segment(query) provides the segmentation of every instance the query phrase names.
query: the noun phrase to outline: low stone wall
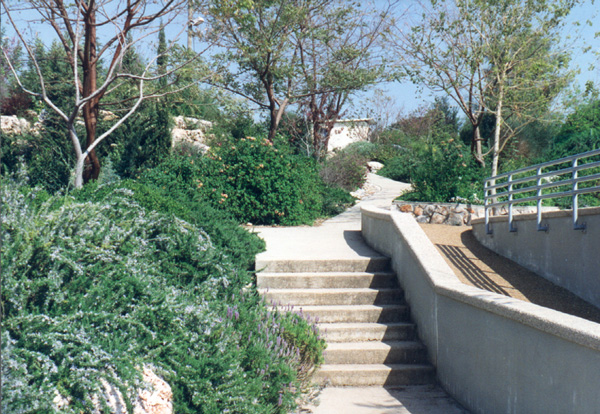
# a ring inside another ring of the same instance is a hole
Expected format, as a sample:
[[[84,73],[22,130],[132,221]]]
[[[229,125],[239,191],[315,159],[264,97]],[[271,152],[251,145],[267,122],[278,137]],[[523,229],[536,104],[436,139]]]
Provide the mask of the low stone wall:
[[[393,266],[411,309],[411,314],[417,325],[419,337],[426,344],[431,362],[436,366],[438,380],[446,391],[473,413],[493,414],[498,413],[527,414],[534,413],[595,413],[600,405],[600,325],[580,318],[463,284],[458,279],[413,218],[406,214],[369,207],[362,207],[362,234],[367,243],[376,250],[391,257]]]
[[[394,201],[394,205],[400,212],[412,214],[418,223],[444,224],[457,226],[466,225],[470,225],[472,218],[483,217],[484,211],[482,206],[472,206],[468,204],[432,203]]]
[[[411,213],[418,223],[422,223],[441,224],[457,226],[466,225],[471,225],[473,219],[483,218],[485,214],[484,210],[484,206],[458,203],[438,203],[416,202],[409,202],[398,200],[392,204],[398,211],[405,213]],[[513,211],[514,215],[534,213],[536,210],[536,206],[514,206]],[[508,210],[505,206],[497,209],[497,215],[504,216],[508,216]],[[559,209],[556,207],[544,207],[542,211],[554,211]]]

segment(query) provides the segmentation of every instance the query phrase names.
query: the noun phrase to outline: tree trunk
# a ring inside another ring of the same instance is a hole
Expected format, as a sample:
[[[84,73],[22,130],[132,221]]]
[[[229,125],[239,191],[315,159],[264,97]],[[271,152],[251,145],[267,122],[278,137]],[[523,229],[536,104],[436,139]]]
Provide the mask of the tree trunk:
[[[90,3],[88,12],[84,16],[85,28],[84,57],[82,62],[83,72],[83,85],[82,96],[85,97],[92,95],[97,89],[97,57],[95,5],[93,1]],[[86,103],[83,107],[83,115],[86,132],[86,148],[92,145],[96,138],[97,121],[98,117],[99,109],[98,105],[100,97],[96,97]],[[89,154],[85,161],[83,176],[84,183],[97,179],[100,171],[100,163],[94,148]]]
[[[278,111],[275,103],[274,101],[269,104],[270,122],[269,128],[268,139],[269,141],[273,142],[274,139],[277,131],[279,122],[278,119],[277,115]]]
[[[482,139],[480,134],[480,130],[479,123],[478,125],[474,127],[474,139],[473,137],[475,150],[474,155],[476,162],[479,163],[482,168],[485,167],[485,160],[483,159],[482,144]]]
[[[472,134],[471,151],[476,162],[483,168],[485,167],[485,161],[483,157],[482,145],[482,141],[480,133],[480,126],[483,119],[483,111],[480,106],[479,114],[476,119],[475,123],[472,124],[473,129]]]
[[[496,118],[495,122],[494,137],[493,147],[492,162],[492,176],[496,176],[498,174],[498,170],[500,150],[500,140],[501,132],[502,116],[503,94],[503,89],[501,85],[498,96],[498,101],[495,114]]]
[[[193,48],[193,28],[192,24],[193,14],[193,5],[192,0],[188,0],[188,19],[187,40],[187,48],[190,52]]]
[[[492,167],[491,176],[494,177],[498,174],[498,169],[500,149],[500,132],[502,120],[502,115],[503,93],[502,83],[500,83],[497,106],[495,113],[496,118],[495,122],[494,137],[492,157]],[[490,190],[490,195],[496,195],[496,188]],[[490,183],[493,187],[496,183],[496,180],[494,178]],[[496,207],[493,210],[493,215],[497,214]],[[492,202],[494,203],[498,200],[493,197]]]

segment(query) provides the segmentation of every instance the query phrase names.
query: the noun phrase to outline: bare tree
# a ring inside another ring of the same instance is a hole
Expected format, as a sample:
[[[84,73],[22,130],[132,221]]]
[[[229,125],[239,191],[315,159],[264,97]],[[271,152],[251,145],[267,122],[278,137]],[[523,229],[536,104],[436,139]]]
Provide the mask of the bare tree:
[[[82,187],[83,183],[98,177],[100,170],[100,163],[95,150],[98,145],[136,111],[143,100],[161,96],[169,92],[163,90],[150,92],[148,86],[177,71],[194,59],[190,59],[161,72],[155,70],[157,56],[149,61],[140,74],[124,73],[122,64],[125,54],[143,40],[157,33],[160,29],[159,22],[170,25],[187,4],[187,0],[128,0],[124,1],[106,0],[77,0],[70,2],[59,0],[28,0],[31,10],[37,12],[43,22],[51,26],[63,47],[72,70],[72,78],[64,82],[72,82],[75,87],[75,95],[70,108],[60,108],[49,98],[44,78],[32,47],[32,40],[25,37],[23,25],[19,23],[17,14],[13,12],[14,7],[23,6],[9,0],[0,0],[7,18],[29,57],[38,76],[40,92],[25,89],[19,78],[19,74],[3,47],[3,52],[18,83],[25,92],[41,99],[64,120],[77,157],[74,182],[76,188]],[[101,101],[119,88],[122,82],[136,82],[136,93],[121,102],[129,104],[124,114],[105,132],[97,137],[97,128]],[[82,113],[86,132],[85,145],[82,145],[75,127],[76,118]],[[169,53],[174,45],[173,41],[164,53]],[[186,30],[187,24],[183,24],[180,33]],[[101,62],[105,62],[107,67],[101,68]]]

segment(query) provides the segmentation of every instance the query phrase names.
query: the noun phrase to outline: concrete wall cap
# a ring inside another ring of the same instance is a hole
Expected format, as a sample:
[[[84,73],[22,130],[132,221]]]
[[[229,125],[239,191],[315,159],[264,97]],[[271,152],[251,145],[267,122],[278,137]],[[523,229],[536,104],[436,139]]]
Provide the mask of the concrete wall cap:
[[[410,248],[412,254],[419,262],[429,282],[434,289],[436,293],[461,302],[487,311],[544,332],[595,350],[600,350],[600,324],[530,303],[463,284],[459,280],[417,223],[409,216],[396,211],[388,211],[373,207],[364,207],[360,210],[366,217],[389,221],[393,221],[395,229],[399,236],[405,239]],[[411,237],[404,237],[405,233]]]
[[[547,211],[543,212],[543,218],[550,218],[571,217],[573,212],[572,210],[560,210],[556,211]],[[590,207],[588,208],[578,208],[578,216],[599,215],[600,213],[600,207]],[[513,217],[513,221],[520,221],[533,220],[537,219],[537,213],[529,213],[527,214],[515,214]],[[504,222],[508,221],[508,215],[502,215],[498,216],[490,216],[490,222]],[[472,220],[472,224],[479,224],[485,222],[485,218],[476,218]]]

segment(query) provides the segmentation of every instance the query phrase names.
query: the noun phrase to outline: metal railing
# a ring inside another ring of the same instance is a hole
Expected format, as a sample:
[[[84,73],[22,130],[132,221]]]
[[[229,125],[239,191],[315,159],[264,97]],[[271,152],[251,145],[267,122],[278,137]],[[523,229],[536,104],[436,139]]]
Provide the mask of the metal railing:
[[[485,215],[486,233],[492,234],[490,223],[490,213],[499,208],[508,208],[509,231],[513,232],[517,231],[513,221],[513,205],[536,202],[537,206],[537,231],[548,231],[548,226],[542,225],[542,204],[544,200],[566,197],[572,197],[573,225],[574,230],[585,230],[587,224],[579,223],[578,212],[578,198],[580,194],[600,192],[600,149],[599,149],[516,170],[487,178],[484,185],[485,197]],[[581,183],[585,185],[580,188]]]

